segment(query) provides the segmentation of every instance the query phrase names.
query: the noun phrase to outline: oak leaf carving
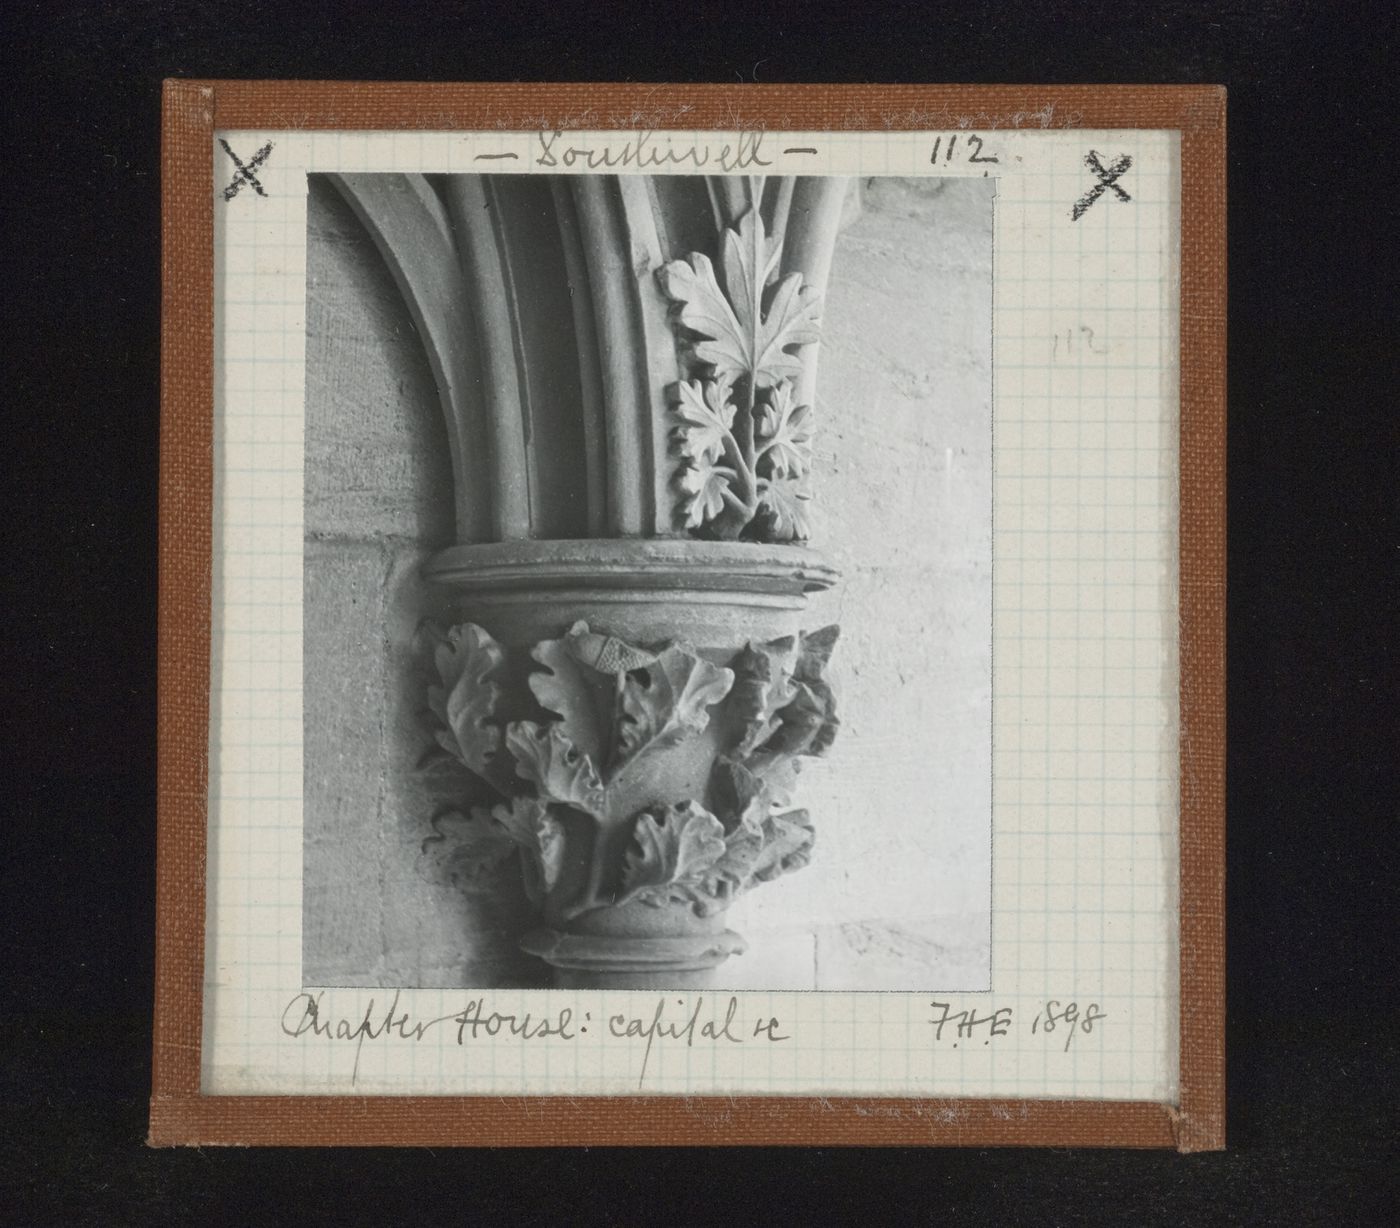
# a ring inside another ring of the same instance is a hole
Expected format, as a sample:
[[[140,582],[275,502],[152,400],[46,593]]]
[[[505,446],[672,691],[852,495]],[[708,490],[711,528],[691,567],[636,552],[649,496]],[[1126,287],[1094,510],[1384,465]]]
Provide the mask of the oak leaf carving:
[[[684,802],[666,807],[657,814],[644,812],[638,816],[633,834],[633,846],[625,855],[619,904],[641,897],[644,902],[660,906],[669,896],[668,887],[681,882],[698,881],[703,872],[725,853],[723,826],[715,816],[696,803]]]
[[[524,876],[527,894],[537,904],[558,881],[564,852],[564,838],[562,826],[550,812],[549,802],[538,798],[517,797],[491,808],[491,819],[504,835],[520,849],[526,872]]]
[[[740,759],[749,755],[771,732],[776,713],[793,699],[792,673],[797,661],[798,649],[796,637],[789,636],[775,641],[747,644],[731,662],[735,677],[731,705],[735,713],[744,723],[745,732],[733,754]]]
[[[800,648],[795,669],[796,675],[804,681],[820,679],[829,663],[840,636],[840,625],[830,624],[815,631],[801,633]]]
[[[709,801],[729,833],[742,824],[757,825],[772,810],[790,805],[800,765],[795,756],[767,756],[757,753],[742,763],[730,756],[721,756],[717,759],[709,781],[710,791]]]
[[[428,688],[429,707],[444,727],[435,731],[437,743],[475,773],[500,786],[504,774],[496,758],[500,743],[500,727],[492,723],[500,691],[495,678],[505,659],[502,649],[487,632],[472,623],[453,627],[444,634],[432,632],[435,642],[433,660],[441,683]]]
[[[839,633],[839,626],[832,625],[801,636],[792,674],[790,699],[775,714],[771,733],[753,752],[748,763],[755,771],[764,772],[786,759],[801,755],[818,758],[829,749],[839,728],[835,696],[824,674]]]
[[[434,884],[450,886],[473,895],[490,895],[501,891],[506,885],[504,870],[518,852],[518,847],[505,832],[491,823],[480,821],[486,812],[477,808],[470,817],[454,809],[435,815],[431,823],[432,833],[422,842],[417,870],[421,877]]]
[[[744,823],[725,838],[724,852],[702,872],[679,879],[663,892],[657,891],[642,897],[648,902],[689,902],[696,914],[710,916],[727,908],[735,899],[758,883],[771,880],[808,864],[815,835],[805,810],[768,817],[758,824]]]
[[[806,810],[797,810],[769,817],[763,824],[763,840],[759,854],[750,869],[750,877],[753,882],[766,882],[809,864],[815,833]]]
[[[574,624],[564,638],[539,642],[530,653],[534,660],[545,667],[545,672],[532,672],[528,679],[529,688],[543,708],[559,716],[561,731],[579,752],[597,767],[605,763],[608,757],[612,717],[612,678],[582,661],[577,645],[580,639],[590,633],[587,624],[581,621]]]
[[[823,756],[833,743],[839,728],[839,720],[836,714],[836,699],[831,687],[825,678],[825,672],[840,634],[839,625],[832,624],[801,636],[798,658],[794,671],[794,681],[799,688],[805,687],[810,694],[812,702],[811,707],[821,711],[811,740],[802,753],[810,757]]]
[[[706,661],[685,645],[673,643],[661,650],[653,666],[624,675],[621,693],[621,719],[618,730],[618,758],[620,766],[643,754],[671,747],[688,735],[705,729],[709,721],[709,708],[723,700],[734,682],[734,672]]]
[[[595,764],[573,744],[557,721],[542,725],[532,722],[513,722],[506,726],[506,743],[516,762],[516,769],[521,778],[534,785],[543,799],[573,806],[598,816],[604,805],[602,787]]]

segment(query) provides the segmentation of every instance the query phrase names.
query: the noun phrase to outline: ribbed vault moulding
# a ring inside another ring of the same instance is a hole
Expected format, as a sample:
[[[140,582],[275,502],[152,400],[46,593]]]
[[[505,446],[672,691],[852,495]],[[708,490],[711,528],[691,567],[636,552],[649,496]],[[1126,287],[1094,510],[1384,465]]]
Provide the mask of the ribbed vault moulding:
[[[723,234],[757,205],[769,242],[781,254],[772,281],[800,273],[805,291],[816,298],[824,290],[849,185],[845,179],[772,177],[760,181],[727,177],[340,174],[329,177],[371,233],[407,303],[435,376],[453,453],[458,543],[545,538],[682,536],[676,512],[673,390],[686,372],[669,301],[657,271],[695,251],[717,260]],[[794,403],[813,405],[818,345],[802,345]]]

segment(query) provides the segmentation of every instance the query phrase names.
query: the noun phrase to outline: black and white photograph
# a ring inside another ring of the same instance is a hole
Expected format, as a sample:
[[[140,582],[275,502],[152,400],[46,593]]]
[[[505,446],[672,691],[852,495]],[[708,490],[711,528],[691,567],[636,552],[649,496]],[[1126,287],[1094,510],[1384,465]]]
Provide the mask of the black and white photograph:
[[[991,984],[992,179],[661,174],[374,173],[307,175],[304,605],[303,984],[320,987],[979,991]]]
[[[11,452],[10,727],[9,1147],[0,1200],[22,1224],[205,1222],[232,1205],[243,1223],[462,1216],[498,1223],[611,1222],[728,1221],[733,1210],[806,1224],[925,1204],[1006,1223],[1390,1223],[1394,993],[1384,836],[1394,830],[1393,603],[1371,577],[1394,573],[1394,405],[1378,248],[1388,203],[1367,170],[1395,32],[1316,4],[1125,7],[863,14],[849,6],[687,12],[453,7],[77,4],[9,6]],[[761,142],[765,165],[718,166]]]

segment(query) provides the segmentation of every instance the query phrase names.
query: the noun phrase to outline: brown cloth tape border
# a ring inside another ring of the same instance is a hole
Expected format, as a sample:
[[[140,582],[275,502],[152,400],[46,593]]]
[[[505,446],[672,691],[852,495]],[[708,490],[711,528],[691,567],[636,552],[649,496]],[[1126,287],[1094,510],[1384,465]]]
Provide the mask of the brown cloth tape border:
[[[1014,1145],[1172,1147],[1188,1152],[1224,1147],[1225,357],[1225,93],[1214,86],[767,86],[167,81],[163,103],[157,906],[155,1017],[151,1144],[409,1145]],[[1181,131],[1180,476],[1180,1103],[827,1097],[217,1097],[200,1095],[207,809],[213,454],[213,133],[237,129],[451,130],[565,128],[922,130],[973,126],[988,128],[1149,128]]]

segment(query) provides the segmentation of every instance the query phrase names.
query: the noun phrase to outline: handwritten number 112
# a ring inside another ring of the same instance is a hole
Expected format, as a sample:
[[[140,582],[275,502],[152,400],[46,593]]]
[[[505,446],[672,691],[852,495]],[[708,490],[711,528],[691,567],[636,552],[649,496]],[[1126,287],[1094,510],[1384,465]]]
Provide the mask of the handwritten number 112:
[[[999,163],[999,158],[991,155],[983,156],[984,140],[975,134],[965,134],[965,144],[969,151],[966,160],[970,163]],[[942,160],[946,163],[952,163],[960,134],[954,134],[950,137]],[[930,164],[937,164],[942,146],[942,136],[935,139],[930,159]]]

